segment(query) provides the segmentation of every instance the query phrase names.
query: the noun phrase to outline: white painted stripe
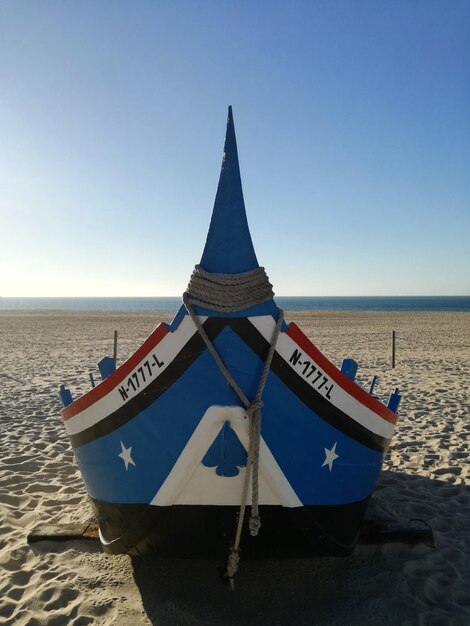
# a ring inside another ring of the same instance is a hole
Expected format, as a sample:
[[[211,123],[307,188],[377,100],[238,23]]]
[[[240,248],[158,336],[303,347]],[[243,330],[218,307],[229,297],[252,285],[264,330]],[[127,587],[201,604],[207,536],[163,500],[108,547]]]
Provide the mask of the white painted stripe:
[[[334,383],[330,395],[329,402],[370,431],[387,439],[391,438],[394,430],[394,425],[379,416],[351,395],[335,382],[330,381]],[[277,341],[276,351],[291,368],[301,377],[303,373],[303,366],[293,364],[290,359],[295,349],[305,354],[303,350],[299,347],[293,339],[286,334],[281,332]],[[248,319],[269,343],[274,330],[275,322],[272,316],[255,316]],[[321,369],[309,355],[308,360],[313,362],[319,370]]]
[[[79,413],[64,422],[68,435],[75,435],[90,427],[95,425],[121,407],[159,377],[191,338],[198,331],[192,319],[187,315],[183,319],[176,330],[167,334],[153,349],[149,351],[136,367],[132,371],[129,377],[103,397]],[[136,373],[140,386],[134,390],[127,384],[127,380],[132,377],[132,373]],[[119,389],[123,385],[127,390],[128,398],[124,401]],[[144,383],[142,372],[137,372],[141,367],[146,379]],[[149,367],[152,367],[152,376],[148,376]],[[202,324],[208,317],[200,317]],[[144,366],[145,361],[149,362],[149,366]],[[157,362],[163,364],[158,366]]]
[[[245,469],[241,469],[237,477],[221,477],[216,474],[216,468],[205,468],[201,462],[225,422],[229,422],[246,451],[249,444],[249,424],[242,408],[233,406],[212,406],[205,413],[170,473],[150,504],[158,506],[168,506],[174,504],[209,505],[240,505]],[[260,444],[259,483],[259,503],[292,507],[302,506],[301,502],[265,442],[262,438]],[[248,502],[251,502],[251,490]]]

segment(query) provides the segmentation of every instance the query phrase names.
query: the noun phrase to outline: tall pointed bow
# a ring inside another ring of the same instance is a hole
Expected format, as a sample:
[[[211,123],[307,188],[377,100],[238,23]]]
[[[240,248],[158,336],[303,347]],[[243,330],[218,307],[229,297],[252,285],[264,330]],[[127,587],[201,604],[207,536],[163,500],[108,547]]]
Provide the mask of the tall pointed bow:
[[[217,273],[234,274],[243,272],[259,267],[251,238],[246,215],[240,172],[232,109],[229,107],[222,165],[215,202],[207,238],[200,265],[207,271]]]
[[[156,544],[162,553],[170,553],[178,526],[183,526],[186,513],[198,529],[204,524],[214,527],[214,551],[218,551],[230,538],[241,493],[248,445],[248,424],[238,402],[213,361],[189,316],[171,333],[163,324],[146,343],[146,347],[110,377],[109,389],[103,396],[99,385],[80,401],[67,407],[63,413],[77,459],[100,520],[102,538],[109,551],[129,550],[131,544],[149,538],[144,525],[158,522]],[[260,454],[260,502],[264,519],[259,548],[253,547],[254,555],[263,553],[269,546],[270,529],[283,528],[293,536],[309,534],[308,547],[304,542],[304,553],[346,553],[352,550],[365,507],[377,477],[397,417],[344,376],[291,324],[280,336],[265,389]],[[247,318],[203,318],[205,328],[221,356],[249,398],[254,396],[274,325],[272,316]],[[286,542],[278,554],[294,554],[296,543]],[[224,517],[231,520],[221,530],[215,528]],[[188,526],[183,541],[192,533]],[[276,545],[269,548],[274,556]]]

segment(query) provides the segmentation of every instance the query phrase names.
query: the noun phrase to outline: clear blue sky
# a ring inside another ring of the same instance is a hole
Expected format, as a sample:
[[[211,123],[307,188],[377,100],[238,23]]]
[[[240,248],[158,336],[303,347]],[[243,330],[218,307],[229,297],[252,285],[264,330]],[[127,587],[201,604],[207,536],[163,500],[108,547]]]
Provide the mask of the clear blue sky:
[[[233,106],[247,213],[259,262],[265,266],[278,295],[349,295],[470,294],[470,1],[416,0],[234,2],[208,1],[5,1],[0,4],[0,296],[157,296],[181,294],[202,252],[218,180],[228,104]]]

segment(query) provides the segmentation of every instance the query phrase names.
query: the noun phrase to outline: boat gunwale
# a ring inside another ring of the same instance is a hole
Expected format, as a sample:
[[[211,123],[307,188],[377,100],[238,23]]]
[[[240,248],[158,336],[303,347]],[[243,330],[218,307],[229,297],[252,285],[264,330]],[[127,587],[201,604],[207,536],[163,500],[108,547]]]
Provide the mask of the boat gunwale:
[[[169,325],[164,322],[160,322],[157,326],[137,350],[109,376],[95,387],[91,389],[61,411],[61,417],[65,421],[74,417],[104,397],[118,386],[122,382],[153,348],[158,345],[161,341],[170,331]]]
[[[324,369],[327,374],[346,392],[387,422],[395,425],[398,419],[398,414],[392,411],[384,404],[339,370],[314,344],[303,332],[295,322],[291,322],[288,326],[285,332],[290,338]]]
[[[325,372],[348,394],[363,405],[372,411],[379,417],[388,422],[395,425],[399,416],[392,411],[384,404],[342,373],[315,345],[303,332],[295,322],[290,322],[282,332],[286,335],[320,365]],[[61,411],[61,416],[64,421],[75,417],[114,390],[132,371],[145,357],[154,348],[172,331],[168,324],[161,322],[137,350],[107,378],[91,389]]]

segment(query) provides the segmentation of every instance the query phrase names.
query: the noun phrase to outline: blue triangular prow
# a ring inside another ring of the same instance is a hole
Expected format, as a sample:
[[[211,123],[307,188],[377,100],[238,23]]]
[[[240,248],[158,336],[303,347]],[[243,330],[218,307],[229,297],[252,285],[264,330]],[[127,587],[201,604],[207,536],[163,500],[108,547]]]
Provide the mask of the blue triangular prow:
[[[210,225],[205,246],[200,263],[203,268],[210,272],[231,274],[244,272],[258,267],[258,263],[249,231],[245,208],[239,165],[236,139],[231,106],[229,106],[222,166]]]
[[[248,225],[242,188],[232,110],[231,105],[228,110],[228,114],[223,157],[221,171],[209,229],[200,264],[207,271],[215,273],[237,274],[259,267],[258,261],[254,249]],[[243,310],[228,313],[216,311],[197,306],[193,308],[197,315],[221,317],[240,317],[268,315],[278,319],[278,310],[275,301],[271,299]],[[173,320],[170,327],[173,332],[187,313],[186,308],[182,305]]]
[[[202,460],[202,464],[207,467],[217,467],[216,471],[217,475],[227,477],[233,477],[239,475],[239,467],[245,467],[247,462],[247,454],[236,434],[231,427],[229,422],[226,421]]]

